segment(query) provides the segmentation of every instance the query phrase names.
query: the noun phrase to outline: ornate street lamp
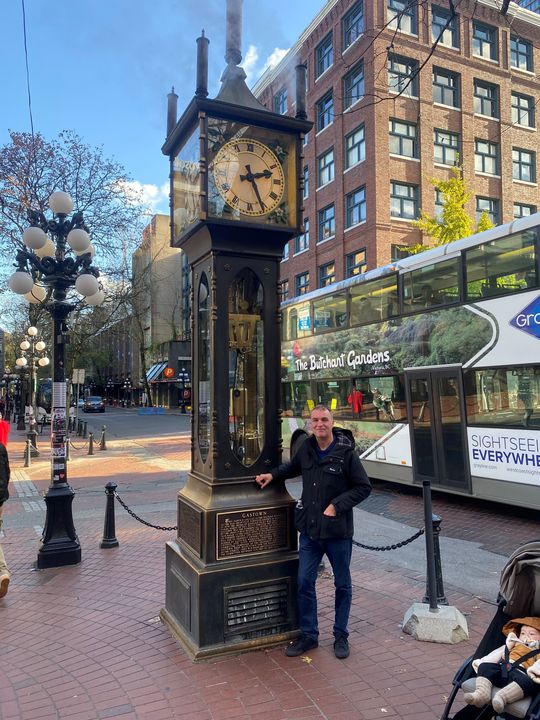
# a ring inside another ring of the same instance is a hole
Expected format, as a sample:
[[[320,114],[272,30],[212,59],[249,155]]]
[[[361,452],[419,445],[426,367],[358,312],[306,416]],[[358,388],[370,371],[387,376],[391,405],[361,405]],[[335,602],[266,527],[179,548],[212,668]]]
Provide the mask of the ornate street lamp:
[[[30,373],[30,403],[32,410],[32,416],[30,419],[30,428],[28,436],[31,440],[35,448],[36,446],[36,435],[35,424],[39,419],[37,413],[37,371],[38,367],[44,367],[48,366],[50,362],[48,357],[43,354],[46,347],[45,341],[37,338],[38,330],[35,326],[30,326],[27,330],[24,340],[19,345],[22,352],[21,357],[16,359],[16,364],[20,369],[28,368]]]
[[[94,251],[81,213],[77,212],[69,219],[74,204],[68,193],[57,191],[50,196],[49,205],[54,217],[49,221],[42,211],[29,211],[28,216],[30,226],[24,231],[23,240],[26,247],[19,250],[16,256],[16,272],[10,277],[9,284],[13,291],[24,296],[29,302],[42,304],[53,318],[53,383],[51,433],[51,482],[46,494],[46,520],[37,560],[38,569],[78,563],[81,558],[81,548],[74,526],[72,513],[73,489],[68,485],[66,451],[67,411],[66,404],[65,349],[67,339],[67,317],[75,307],[73,289],[84,296],[87,305],[96,306],[104,300],[104,294],[98,281],[99,271],[92,264]]]

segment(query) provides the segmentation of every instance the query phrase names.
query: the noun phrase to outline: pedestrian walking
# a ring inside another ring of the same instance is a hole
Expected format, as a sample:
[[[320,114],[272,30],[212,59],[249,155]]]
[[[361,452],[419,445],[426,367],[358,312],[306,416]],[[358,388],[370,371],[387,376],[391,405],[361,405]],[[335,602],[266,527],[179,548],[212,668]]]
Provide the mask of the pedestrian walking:
[[[2,519],[4,504],[9,497],[8,487],[10,476],[10,470],[7,450],[4,444],[0,444],[0,531],[2,527]],[[0,598],[3,598],[7,593],[10,580],[10,575],[2,548],[0,544]]]
[[[343,659],[349,656],[348,623],[352,598],[352,584],[350,570],[353,533],[353,508],[370,494],[371,484],[355,450],[355,443],[351,432],[334,426],[332,413],[325,405],[316,405],[311,412],[311,424],[312,436],[306,439],[292,459],[269,472],[258,475],[255,480],[263,490],[273,479],[284,480],[302,475],[302,495],[295,508],[295,523],[299,534],[298,601],[300,636],[288,645],[284,653],[292,658],[318,646],[317,598],[315,588],[318,567],[324,555],[328,557],[334,574],[335,596],[334,651],[337,658]]]
[[[10,425],[7,421],[3,419],[3,415],[4,414],[0,413],[0,442],[3,446],[7,447],[8,440],[10,429]]]

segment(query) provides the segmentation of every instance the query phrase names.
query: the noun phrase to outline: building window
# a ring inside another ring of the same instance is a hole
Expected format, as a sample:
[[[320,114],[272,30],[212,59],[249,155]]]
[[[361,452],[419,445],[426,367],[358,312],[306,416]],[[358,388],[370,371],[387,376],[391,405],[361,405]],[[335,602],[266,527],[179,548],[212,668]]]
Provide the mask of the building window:
[[[363,2],[357,2],[345,15],[342,22],[343,42],[343,50],[345,50],[363,34],[364,30],[364,15]]]
[[[289,293],[289,283],[288,279],[285,279],[280,282],[279,288],[280,302],[281,302],[285,301],[288,297]]]
[[[389,91],[398,93],[404,96],[411,97],[418,97],[418,61],[406,58],[389,53],[388,60],[388,79]]]
[[[395,218],[400,218],[411,220],[418,218],[418,186],[407,184],[393,181],[391,184],[391,216]]]
[[[434,162],[440,164],[452,166],[457,164],[459,160],[459,136],[458,134],[439,129],[434,129]]]
[[[443,208],[443,194],[439,189],[435,189],[434,212],[435,216],[438,218],[442,216]]]
[[[395,262],[410,256],[410,252],[406,246],[391,244],[391,262]]]
[[[364,94],[364,67],[363,62],[359,62],[343,79],[343,98],[344,109],[347,109],[363,98]]]
[[[320,243],[325,241],[335,236],[335,211],[334,204],[331,204],[318,212],[318,235],[317,242]]]
[[[533,97],[514,92],[512,92],[512,123],[528,127],[535,127],[535,103]]]
[[[282,261],[287,260],[289,257],[289,243],[287,242],[284,247],[283,252]]]
[[[476,197],[476,220],[478,221],[483,213],[487,212],[489,218],[494,225],[499,225],[499,200],[497,199],[481,197]]]
[[[365,187],[361,187],[346,195],[345,202],[345,224],[346,228],[350,228],[363,222],[366,220],[366,196]]]
[[[536,152],[514,147],[512,149],[512,156],[513,170],[512,175],[513,179],[532,183],[536,182]]]
[[[316,63],[315,61],[316,73],[317,78],[333,64],[333,48],[332,33],[329,33],[316,48],[315,53]]]
[[[346,261],[345,266],[347,278],[362,274],[366,271],[367,267],[366,260],[366,248],[347,254],[345,259]]]
[[[481,115],[495,118],[499,117],[498,86],[474,78],[474,112]]]
[[[335,262],[333,261],[320,266],[319,267],[319,286],[320,288],[328,286],[335,282]]]
[[[511,35],[510,42],[510,63],[512,68],[533,72],[533,48],[532,43],[517,36]]]
[[[537,210],[536,206],[532,205],[525,204],[519,203],[514,203],[513,210],[513,215],[515,219],[528,216],[535,213]]]
[[[303,144],[305,147],[308,143],[309,136],[309,132],[308,132],[304,134]]]
[[[417,34],[417,4],[412,0],[387,0],[387,6],[388,10],[387,17],[388,19],[387,28],[396,29],[409,34]]]
[[[333,96],[331,91],[320,100],[318,102],[316,106],[317,132],[319,132],[333,122]]]
[[[305,295],[309,290],[309,272],[305,272],[300,274],[295,277],[295,296]]]
[[[317,161],[317,187],[320,187],[334,180],[334,152],[332,148],[320,156]]]
[[[309,193],[309,170],[308,166],[304,166],[303,173],[303,179],[304,183],[303,192],[303,198],[305,199],[308,197]]]
[[[365,129],[363,124],[345,137],[345,168],[348,169],[365,160]]]
[[[432,5],[432,38],[433,42],[438,42],[443,45],[455,48],[459,48],[459,29],[458,16],[448,9]]]
[[[499,175],[499,161],[498,144],[489,142],[485,140],[475,139],[475,172],[493,175]]]
[[[295,247],[294,254],[298,254],[305,251],[309,249],[309,220],[305,218],[304,223],[304,232],[299,235],[295,238]]]
[[[273,109],[275,113],[286,114],[287,110],[287,88],[282,88],[273,98]]]
[[[433,102],[457,108],[460,107],[460,94],[459,90],[460,78],[459,74],[439,68],[433,67]]]
[[[416,124],[406,122],[391,118],[389,121],[389,145],[390,153],[393,154],[411,158],[419,158],[417,136],[417,128]]]
[[[485,59],[498,60],[497,37],[497,28],[477,21],[473,21],[473,38],[472,49],[474,55]]]

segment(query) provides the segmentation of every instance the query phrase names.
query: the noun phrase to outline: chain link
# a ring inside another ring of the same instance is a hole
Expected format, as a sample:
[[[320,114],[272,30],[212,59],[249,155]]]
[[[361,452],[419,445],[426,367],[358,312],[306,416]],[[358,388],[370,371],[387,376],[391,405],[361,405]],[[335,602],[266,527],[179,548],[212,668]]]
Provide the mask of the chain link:
[[[144,520],[131,510],[115,491],[114,495],[124,509],[135,519],[141,523],[147,526],[158,530],[167,531],[174,531],[178,529],[177,525],[168,527],[156,525],[150,523]]]
[[[69,443],[71,447],[77,450],[80,450],[85,449],[88,444],[88,442],[81,446],[78,446],[73,443],[71,439],[69,439]]]
[[[422,535],[423,535],[426,529],[422,528],[412,536],[405,540],[395,544],[386,546],[372,546],[366,545],[356,541],[353,539],[353,544],[357,546],[367,550],[378,551],[385,551],[397,549],[402,547],[412,542]]]
[[[409,538],[396,544],[385,546],[371,546],[352,540],[353,544],[366,550],[379,551],[387,551],[401,548],[412,542],[424,534],[424,528],[422,528]],[[125,502],[120,497],[116,491],[114,495],[121,505],[134,519],[147,526],[155,529],[169,532],[178,530],[178,526],[163,526],[155,525],[144,520],[129,508]]]

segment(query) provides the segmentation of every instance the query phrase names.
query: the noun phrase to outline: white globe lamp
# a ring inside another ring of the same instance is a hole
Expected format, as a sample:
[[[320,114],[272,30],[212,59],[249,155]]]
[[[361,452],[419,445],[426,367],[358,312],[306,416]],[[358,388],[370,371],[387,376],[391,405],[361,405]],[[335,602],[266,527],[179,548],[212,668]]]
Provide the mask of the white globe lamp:
[[[86,297],[85,300],[86,303],[91,306],[96,306],[101,305],[105,298],[105,294],[103,290],[99,290],[92,295]]]
[[[46,297],[46,293],[45,289],[41,286],[34,284],[32,288],[29,293],[25,293],[24,298],[29,302],[33,304],[40,303],[44,301]]]
[[[33,278],[29,273],[22,271],[15,271],[9,279],[9,287],[15,293],[23,295],[31,291],[34,284]]]
[[[42,248],[35,250],[35,254],[39,257],[43,258],[44,257],[55,257],[56,251],[56,247],[52,240],[48,237],[46,244]]]
[[[69,194],[63,191],[55,191],[49,198],[49,206],[53,213],[56,214],[67,215],[73,210],[73,201]]]
[[[86,231],[82,229],[75,228],[71,230],[67,236],[67,242],[73,250],[77,253],[82,253],[87,252],[90,245],[90,237]]]
[[[91,296],[98,292],[99,288],[99,284],[95,276],[88,273],[80,274],[75,283],[75,289],[81,294],[87,296]]]
[[[23,235],[23,241],[26,246],[31,249],[36,250],[42,248],[47,242],[48,238],[45,232],[39,227],[32,226],[25,229]]]

